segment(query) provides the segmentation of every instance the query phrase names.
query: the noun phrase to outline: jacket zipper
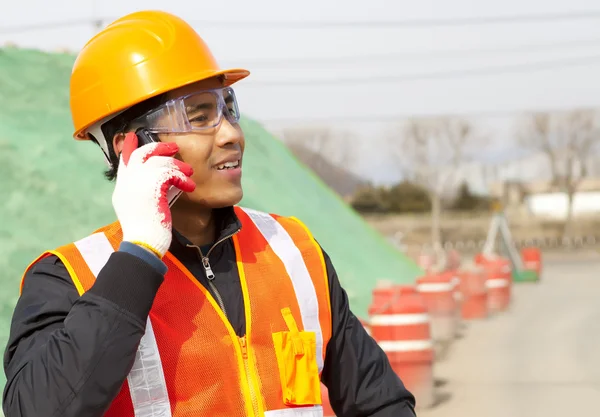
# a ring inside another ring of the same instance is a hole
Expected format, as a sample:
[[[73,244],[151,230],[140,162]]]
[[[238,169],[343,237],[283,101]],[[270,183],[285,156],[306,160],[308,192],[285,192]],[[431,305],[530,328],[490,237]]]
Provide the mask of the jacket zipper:
[[[215,277],[209,262],[208,257],[203,257],[202,262],[204,266],[209,286],[215,295],[216,300],[224,314],[227,319],[228,317],[227,312],[222,298],[217,288],[213,283]]]
[[[215,296],[217,302],[223,313],[227,319],[229,319],[226,310],[222,297],[215,285],[214,286],[213,280],[215,279],[215,275],[211,267],[209,259],[210,254],[216,246],[238,233],[242,229],[237,229],[236,231],[222,238],[215,243],[211,247],[205,257],[204,255],[199,247],[195,245],[189,244],[186,246],[196,248],[201,259],[203,265],[210,289],[212,290]]]

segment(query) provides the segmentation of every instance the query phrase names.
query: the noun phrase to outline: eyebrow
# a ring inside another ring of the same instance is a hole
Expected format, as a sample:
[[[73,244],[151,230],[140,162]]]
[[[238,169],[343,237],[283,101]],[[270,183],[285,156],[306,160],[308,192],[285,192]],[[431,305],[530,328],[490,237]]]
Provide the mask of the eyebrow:
[[[193,104],[187,105],[185,108],[186,112],[194,112],[194,111],[211,109],[214,107],[214,103],[208,102],[203,102],[205,103]]]

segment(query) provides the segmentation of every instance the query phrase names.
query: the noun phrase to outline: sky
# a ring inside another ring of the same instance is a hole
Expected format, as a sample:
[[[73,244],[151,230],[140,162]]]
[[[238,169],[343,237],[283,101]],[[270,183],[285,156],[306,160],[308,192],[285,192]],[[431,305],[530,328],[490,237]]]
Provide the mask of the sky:
[[[520,152],[514,141],[514,123],[523,111],[600,107],[600,1],[592,0],[506,0],[499,2],[477,0],[363,1],[354,0],[285,2],[270,0],[231,0],[227,2],[130,0],[125,1],[53,0],[24,0],[17,2],[0,0],[0,45],[10,42],[22,46],[47,50],[68,49],[75,52],[95,33],[92,20],[102,19],[104,24],[130,11],[157,8],[175,13],[189,21],[210,46],[222,66],[246,67],[252,75],[237,85],[236,90],[243,113],[261,122],[276,134],[284,127],[300,125],[319,125],[353,133],[338,146],[351,147],[360,155],[348,168],[377,182],[387,183],[396,180],[399,174],[389,146],[395,126],[406,118],[430,115],[458,114],[471,119],[478,129],[492,136],[485,146],[475,152],[480,160],[499,162]],[[310,24],[306,22],[338,22],[338,25]],[[363,24],[359,22],[383,22],[379,24]]]

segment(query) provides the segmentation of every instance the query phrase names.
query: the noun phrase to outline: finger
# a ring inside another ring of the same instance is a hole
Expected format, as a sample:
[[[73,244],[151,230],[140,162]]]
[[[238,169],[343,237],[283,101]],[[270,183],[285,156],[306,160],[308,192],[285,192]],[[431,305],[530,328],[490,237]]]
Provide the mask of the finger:
[[[175,155],[178,151],[178,146],[174,143],[153,142],[142,145],[131,154],[130,164],[142,164],[157,157],[159,158],[166,157],[171,157]]]
[[[162,156],[158,155],[150,158],[145,162],[144,166],[149,169],[154,170],[156,169],[161,170],[167,169],[168,170],[180,170],[178,163],[182,163],[182,162],[178,160],[171,156]],[[191,166],[184,163],[183,168],[187,171],[191,170]]]
[[[146,162],[149,159],[155,156],[160,156],[171,157],[175,155],[179,150],[179,146],[175,143],[166,143],[160,142],[152,147],[148,147],[148,150],[143,154],[142,158],[142,162]]]
[[[174,158],[173,162],[177,169],[185,175],[189,177],[193,175],[193,168],[188,164],[182,161],[175,159]]]
[[[164,156],[154,156],[145,163],[145,166],[158,169],[173,169],[181,172],[188,177],[193,175],[193,168],[188,164],[182,161],[176,159],[172,157]]]
[[[183,173],[184,172],[174,170],[171,175],[167,183],[170,185],[174,186],[184,192],[192,192],[195,190],[196,186],[195,182],[190,178]]]
[[[139,147],[132,152],[129,159],[129,164],[133,164],[138,165],[143,163],[147,159],[147,155],[153,152],[160,143],[158,142],[149,143],[139,146],[139,141],[138,143]]]
[[[138,148],[138,136],[133,132],[129,132],[125,137],[121,154],[124,164],[127,165],[133,152]]]

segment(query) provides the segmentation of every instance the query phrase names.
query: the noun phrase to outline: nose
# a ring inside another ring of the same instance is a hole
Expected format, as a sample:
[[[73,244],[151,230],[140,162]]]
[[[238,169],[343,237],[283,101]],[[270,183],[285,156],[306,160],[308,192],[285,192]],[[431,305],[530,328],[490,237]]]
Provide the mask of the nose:
[[[216,145],[220,147],[226,147],[234,145],[239,145],[243,140],[243,133],[241,129],[238,124],[233,125],[224,117],[221,122],[218,131],[216,138]]]

